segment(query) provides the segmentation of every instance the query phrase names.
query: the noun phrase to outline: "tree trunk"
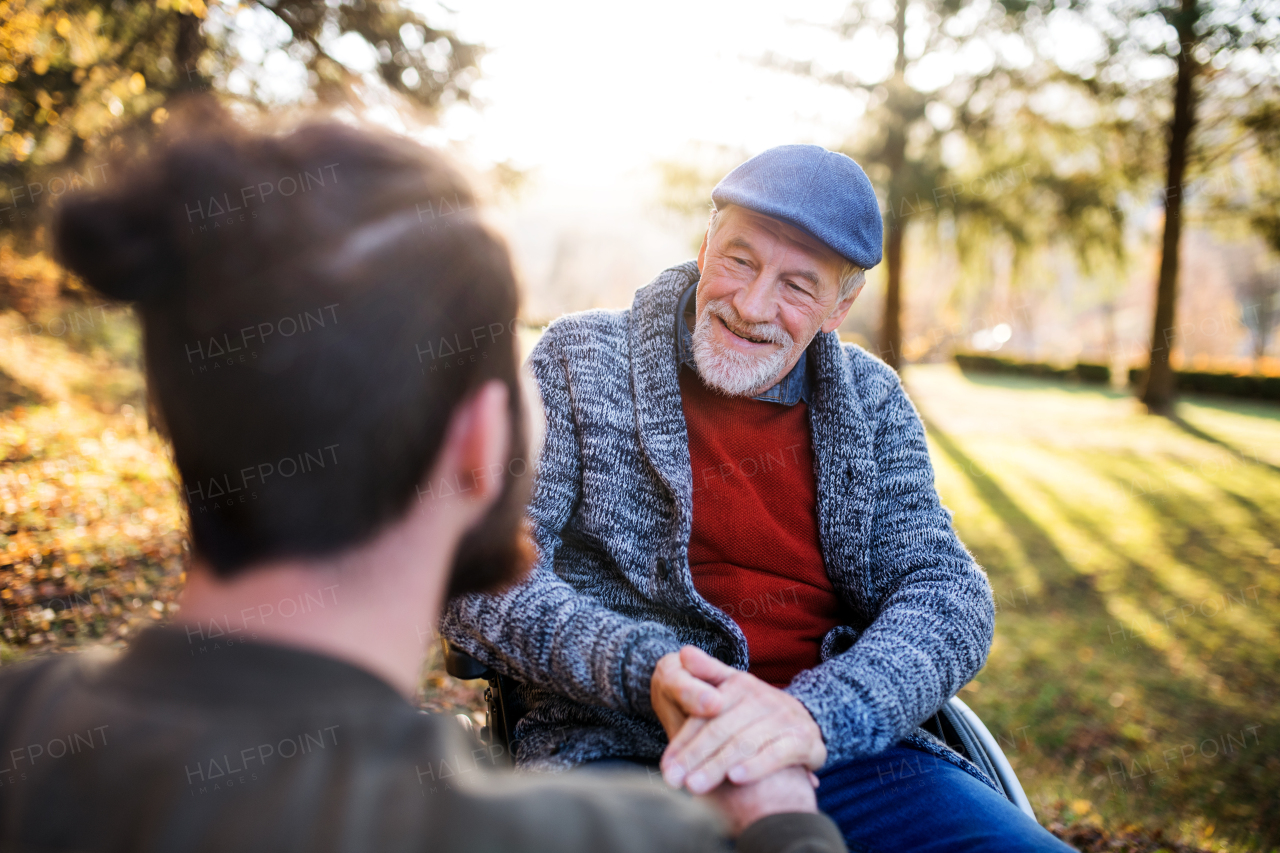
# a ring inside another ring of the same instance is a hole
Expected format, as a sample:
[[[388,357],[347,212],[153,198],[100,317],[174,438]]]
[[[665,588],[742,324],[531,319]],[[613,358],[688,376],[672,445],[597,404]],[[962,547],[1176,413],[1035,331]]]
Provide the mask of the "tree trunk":
[[[887,132],[883,159],[890,172],[887,212],[885,218],[885,243],[884,252],[887,269],[887,283],[883,316],[878,345],[879,355],[897,371],[903,365],[902,348],[901,296],[903,225],[896,213],[905,195],[902,189],[905,183],[902,173],[905,164],[906,142],[906,116],[894,116],[894,123]],[[897,43],[894,78],[890,86],[900,92],[905,86],[905,21],[907,0],[898,0],[895,19],[895,31]]]
[[[1182,0],[1177,26],[1181,44],[1174,98],[1174,115],[1169,128],[1164,228],[1149,365],[1141,399],[1152,414],[1173,414],[1176,398],[1176,378],[1170,358],[1174,346],[1180,239],[1182,222],[1183,188],[1188,151],[1188,142],[1195,124],[1194,79],[1198,69],[1192,53],[1196,45],[1197,0]]]
[[[887,283],[881,332],[879,344],[879,354],[896,372],[902,365],[901,300],[901,285],[903,232],[897,218],[892,216],[892,205],[889,220],[886,224],[885,247],[885,257],[887,268]]]
[[[1251,294],[1252,304],[1245,307],[1245,312],[1252,311],[1254,320],[1252,326],[1256,328],[1254,360],[1256,371],[1261,371],[1272,330],[1275,325],[1280,304],[1280,268],[1257,273],[1258,288]],[[1246,318],[1246,325],[1250,325]]]
[[[178,29],[174,49],[174,60],[178,70],[176,91],[181,92],[203,90],[209,88],[209,83],[200,70],[198,64],[206,46],[200,28],[202,20],[193,14],[178,14]]]

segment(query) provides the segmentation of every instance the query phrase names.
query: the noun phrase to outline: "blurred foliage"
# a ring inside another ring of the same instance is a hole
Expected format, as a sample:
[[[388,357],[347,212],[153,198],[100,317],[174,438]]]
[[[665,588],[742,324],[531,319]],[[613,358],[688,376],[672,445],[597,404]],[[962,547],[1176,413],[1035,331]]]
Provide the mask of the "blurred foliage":
[[[1055,364],[1025,361],[1018,359],[973,353],[955,353],[954,360],[963,373],[981,373],[1024,376],[1107,386],[1111,381],[1111,372],[1108,365],[1083,362],[1072,364]]]
[[[89,639],[111,641],[130,637],[139,627],[162,619],[174,609],[185,562],[184,520],[166,443],[148,428],[144,417],[142,379],[131,356],[137,349],[138,329],[129,312],[83,308],[36,322],[12,312],[0,314],[0,522],[0,656],[11,658],[17,649],[70,647]]]
[[[1234,237],[1244,230],[1252,231],[1262,239],[1266,251],[1254,253],[1252,267],[1240,272],[1237,288],[1241,304],[1249,307],[1242,318],[1254,336],[1254,359],[1261,361],[1280,317],[1280,92],[1274,84],[1271,91],[1242,102],[1232,102],[1233,116],[1226,129],[1229,145],[1223,144],[1222,162],[1200,181],[1198,200],[1204,209],[1202,216],[1217,230]]]
[[[854,55],[872,45],[893,51],[893,67],[877,80],[817,60],[770,54],[766,64],[850,91],[866,108],[845,151],[863,164],[879,192],[886,229],[885,265],[888,281],[878,352],[895,364],[902,353],[899,288],[907,287],[900,241],[905,230],[916,229],[955,252],[967,274],[950,296],[957,303],[991,287],[1004,248],[1013,252],[1013,285],[1022,290],[1050,287],[1056,282],[1055,253],[1068,248],[1096,291],[1099,304],[1113,303],[1125,280],[1127,222],[1164,201],[1178,57],[1192,55],[1194,119],[1186,156],[1188,186],[1175,194],[1196,203],[1190,214],[1203,221],[1215,188],[1229,190],[1217,211],[1229,210],[1280,250],[1280,68],[1274,60],[1280,29],[1280,4],[1273,0],[1238,0],[1221,4],[1177,0],[1032,0],[992,3],[957,0],[855,1],[827,28],[841,41],[836,55]],[[1064,33],[1073,38],[1070,50],[1059,44]]]
[[[1185,842],[1168,837],[1162,829],[1148,830],[1130,823],[1113,829],[1103,825],[1088,801],[1076,801],[1075,806],[1083,811],[1077,815],[1072,804],[1062,802],[1056,803],[1052,814],[1045,825],[1056,836],[1082,853],[1112,853],[1117,850],[1126,853],[1218,853],[1222,851],[1243,849],[1212,843],[1213,826],[1201,831],[1197,840]]]
[[[1160,193],[1164,217],[1149,363],[1140,397],[1151,413],[1173,415],[1177,392],[1171,358],[1175,343],[1182,235],[1196,177],[1237,160],[1242,141],[1259,142],[1251,147],[1265,152],[1280,129],[1274,126],[1273,109],[1263,109],[1264,121],[1257,121],[1259,104],[1274,104],[1280,91],[1280,65],[1273,60],[1280,42],[1280,3],[1275,0],[1235,0],[1223,4],[1201,0],[1128,0],[1106,3],[1072,0],[1079,19],[1105,38],[1106,49],[1098,63],[1099,79],[1107,82],[1098,95],[1112,102],[1138,93],[1168,105],[1150,113],[1166,132],[1160,151],[1163,159],[1152,164],[1151,171],[1163,178]],[[1145,147],[1132,149],[1134,163],[1152,162]],[[1149,73],[1152,61],[1168,69],[1167,76]]]
[[[276,108],[289,103],[315,103],[358,110],[381,104],[407,116],[416,111],[429,120],[436,109],[469,97],[481,48],[431,25],[419,14],[393,0],[277,0],[273,2],[225,2],[221,0],[8,0],[0,4],[0,190],[0,218],[11,230],[28,235],[40,224],[40,211],[54,196],[111,180],[103,165],[104,146],[121,144],[120,130],[142,131],[167,119],[166,100],[185,91],[208,88],[251,109]]]
[[[1025,285],[1028,258],[1068,245],[1086,271],[1111,266],[1123,253],[1122,197],[1141,173],[1130,158],[1116,155],[1132,123],[1094,101],[1092,80],[1055,60],[1048,28],[1053,2],[988,3],[957,0],[895,0],[894,4],[855,0],[831,27],[850,55],[869,38],[895,45],[893,69],[883,80],[867,80],[847,70],[830,70],[815,62],[770,55],[768,62],[775,67],[851,91],[864,102],[865,114],[845,151],[864,167],[882,196],[887,293],[877,352],[896,368],[903,359],[901,304],[904,232],[917,224],[953,247],[973,282],[989,283],[995,247],[1012,247],[1016,281]],[[945,65],[949,81],[933,89],[920,84]]]
[[[421,693],[418,706],[431,713],[463,714],[471,718],[475,725],[482,726],[486,723],[486,705],[483,695],[488,683],[482,680],[461,681],[447,674],[444,667],[443,651],[437,641],[430,645],[421,681]]]
[[[168,444],[146,424],[143,384],[138,362],[139,327],[131,311],[106,303],[31,319],[12,312],[0,313],[0,662],[9,662],[32,654],[79,648],[87,643],[120,646],[143,627],[169,620],[176,610],[187,561],[186,517]],[[446,675],[438,646],[433,646],[423,676],[420,706],[431,712],[464,713],[483,724],[483,682],[461,682]]]
[[[960,257],[970,263],[985,254],[993,236],[1007,237],[1019,257],[1063,243],[1073,246],[1086,269],[1122,252],[1121,199],[1142,173],[1117,148],[1135,123],[1090,100],[1094,85],[1084,70],[1065,67],[1053,56],[1048,26],[1054,4],[1018,3],[965,3],[943,0],[921,3],[902,0],[897,8],[907,21],[912,45],[900,63],[901,71],[881,82],[866,82],[842,73],[829,81],[869,94],[864,130],[850,142],[849,154],[871,166],[873,180],[886,188],[885,215],[891,221],[935,211],[952,224]],[[890,33],[896,24],[877,3],[854,3],[836,26],[843,38],[866,30]],[[950,66],[950,83],[927,91],[910,83],[941,60]],[[986,65],[975,70],[971,55],[986,55]]]
[[[1252,136],[1252,148],[1237,155],[1235,162],[1245,179],[1225,182],[1225,190],[1210,197],[1217,210],[1245,218],[1273,252],[1280,253],[1280,100],[1251,110],[1243,118],[1239,125],[1242,135]]]
[[[1129,824],[1164,831],[1170,845],[1177,837],[1212,849],[1269,850],[1280,844],[1280,456],[1280,410],[1271,404],[1190,397],[1179,420],[1147,418],[1121,391],[1011,376],[961,375],[950,365],[910,367],[904,378],[926,422],[939,491],[964,542],[988,571],[997,604],[996,638],[986,666],[961,693],[998,739],[1042,818],[1121,829]],[[1088,845],[1084,849],[1161,849],[1127,844],[1120,830],[1115,848]]]
[[[695,254],[700,246],[707,227],[711,206],[711,190],[726,174],[749,157],[748,151],[734,147],[702,143],[690,145],[682,157],[658,161],[656,165],[659,180],[657,202],[662,208],[688,222],[691,246]]]
[[[41,311],[56,305],[59,297],[71,280],[65,271],[41,251],[25,254],[15,250],[13,234],[0,237],[0,307],[11,306],[26,317],[33,317]]]
[[[1239,372],[1224,372],[1176,369],[1174,376],[1178,389],[1182,391],[1268,401],[1280,403],[1280,372],[1273,363],[1260,365],[1264,369],[1249,373]],[[1135,368],[1129,371],[1129,385],[1136,387],[1141,387],[1144,371]]]

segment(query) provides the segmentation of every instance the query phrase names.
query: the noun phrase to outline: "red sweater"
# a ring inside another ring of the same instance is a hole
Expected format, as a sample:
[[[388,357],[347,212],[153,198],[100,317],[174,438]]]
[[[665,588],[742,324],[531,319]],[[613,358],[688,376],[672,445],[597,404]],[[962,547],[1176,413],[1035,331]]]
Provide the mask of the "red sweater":
[[[839,623],[839,603],[822,561],[816,511],[816,489],[807,407],[802,401],[793,406],[744,398],[726,398],[706,388],[694,372],[682,366],[679,379],[688,432],[693,479],[693,516],[689,558],[695,588],[705,599],[733,617],[747,638],[751,673],[776,687],[785,687],[798,672],[818,665],[822,637]]]

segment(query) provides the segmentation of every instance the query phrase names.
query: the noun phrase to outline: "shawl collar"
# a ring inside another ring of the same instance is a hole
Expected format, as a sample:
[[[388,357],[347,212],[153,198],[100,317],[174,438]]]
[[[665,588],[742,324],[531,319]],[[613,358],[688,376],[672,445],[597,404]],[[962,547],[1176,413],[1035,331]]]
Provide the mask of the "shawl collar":
[[[687,543],[691,534],[692,506],[692,476],[687,432],[678,380],[678,369],[672,336],[673,317],[680,294],[700,276],[696,261],[689,261],[666,270],[637,292],[629,316],[628,340],[630,353],[632,386],[639,439],[648,460],[673,497],[676,506],[674,540]]]
[[[873,505],[872,485],[877,477],[872,429],[852,373],[850,362],[836,332],[818,333],[808,350],[812,363],[813,402],[809,409],[817,491],[817,509],[820,543],[827,572],[851,612],[855,629],[862,630],[876,617],[871,606],[869,528]]]

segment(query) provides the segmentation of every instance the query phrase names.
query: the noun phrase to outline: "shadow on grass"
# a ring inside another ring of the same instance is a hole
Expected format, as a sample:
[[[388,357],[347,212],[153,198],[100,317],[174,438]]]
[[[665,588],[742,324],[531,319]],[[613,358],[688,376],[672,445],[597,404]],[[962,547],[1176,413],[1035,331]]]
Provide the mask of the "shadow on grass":
[[[1275,473],[1280,473],[1280,466],[1246,453],[1237,448],[1234,444],[1205,431],[1176,414],[1168,416],[1169,421],[1192,437],[1213,444],[1226,450],[1236,457],[1250,461]]]
[[[979,496],[1020,543],[1029,560],[1039,574],[1045,590],[1076,595],[1089,599],[1088,605],[1099,606],[1101,602],[1088,577],[1080,574],[1038,523],[1025,512],[1019,502],[1011,496],[943,430],[922,414],[922,418],[928,434],[968,480]]]
[[[1179,607],[1190,604],[1193,608],[1208,601],[1217,601],[1216,596],[1203,597],[1180,588],[1168,578],[1162,577],[1159,565],[1144,564],[1125,552],[1099,524],[1088,518],[1056,495],[1049,493],[1045,496],[1073,525],[1086,532],[1093,541],[1113,552],[1123,574],[1116,586],[1130,592],[1138,601],[1149,601],[1153,593],[1175,602],[1177,606],[1164,610],[1164,630],[1169,630],[1169,613],[1186,622],[1186,616],[1179,616]],[[1166,523],[1160,526],[1171,535],[1187,540],[1180,545],[1180,550],[1198,549],[1193,563],[1185,556],[1179,561],[1185,571],[1203,579],[1220,594],[1239,592],[1244,603],[1245,591],[1233,587],[1247,585],[1246,581],[1237,577],[1231,589],[1219,589],[1222,574],[1215,575],[1214,567],[1233,565],[1233,558],[1210,544],[1211,538],[1199,529],[1190,527],[1189,520],[1195,513],[1194,501],[1169,499],[1156,504],[1154,509]],[[1225,623],[1220,620],[1210,623],[1200,620],[1194,630],[1178,630],[1182,640],[1196,646],[1194,651],[1213,650],[1217,644],[1211,634],[1217,634],[1221,640]],[[1181,678],[1195,689],[1196,695],[1208,703],[1216,701],[1209,686],[1188,675]],[[1223,674],[1219,666],[1210,666],[1208,670]],[[1152,616],[1159,629],[1160,618]],[[1215,654],[1214,664],[1221,663]]]
[[[1085,463],[1102,478],[1110,481],[1148,509],[1158,520],[1160,541],[1172,550],[1183,552],[1180,562],[1206,576],[1211,583],[1220,582],[1227,573],[1240,570],[1238,553],[1223,549],[1215,543],[1227,540],[1231,533],[1215,523],[1216,529],[1207,529],[1206,520],[1210,518],[1206,500],[1192,495],[1167,479],[1162,480],[1160,471],[1151,471],[1146,459],[1133,453],[1117,453],[1112,464],[1096,459]],[[1228,490],[1202,474],[1193,474],[1209,487],[1238,502],[1260,520],[1268,519],[1270,513],[1254,503]],[[1091,536],[1100,537],[1106,536],[1063,502],[1053,499],[1063,507],[1063,511],[1073,513],[1072,520],[1088,530]],[[1130,470],[1141,473],[1126,480],[1123,472],[1117,471],[1115,462],[1128,465]],[[1119,550],[1108,541],[1098,538],[1119,554]]]
[[[1230,414],[1242,415],[1280,422],[1280,404],[1266,401],[1195,394],[1180,395],[1180,401],[1199,407]]]
[[[1175,668],[1166,652],[1150,641],[1161,625],[1120,628],[1126,650],[1132,643],[1138,655],[1105,676],[1129,694],[1128,682],[1137,686],[1137,695],[1165,721],[1177,720],[1176,728],[1129,744],[1129,715],[1096,717],[1087,705],[1056,697],[1047,705],[1026,693],[1013,700],[1022,719],[1037,724],[1048,765],[1036,765],[1043,778],[1059,777],[1078,765],[1111,781],[1117,765],[1132,773],[1135,760],[1158,764],[1168,748],[1186,744],[1214,746],[1228,732],[1256,731],[1249,754],[1225,758],[1215,766],[1174,765],[1160,770],[1176,777],[1162,787],[1134,793],[1135,801],[1120,810],[1153,815],[1161,822],[1173,822],[1176,812],[1201,813],[1221,824],[1228,834],[1243,837],[1257,833],[1271,845],[1280,840],[1280,825],[1272,813],[1255,819],[1227,808],[1224,803],[1265,804],[1276,801],[1275,770],[1267,761],[1277,744],[1268,696],[1274,695],[1273,663],[1263,656],[1226,660],[1221,650],[1248,642],[1238,629],[1228,631],[1224,621],[1204,618],[1191,631],[1175,626],[1188,651],[1207,665],[1207,676]],[[1116,556],[1119,576],[1107,578],[1106,589],[1115,586],[1142,602],[1157,590],[1171,592],[1156,568],[1138,562],[1121,548],[1107,523],[1040,483],[1036,500],[1044,500],[1073,527]],[[1098,685],[1074,680],[1072,645],[1088,645],[1106,616],[1105,593],[1089,584],[1090,601],[1084,602],[1085,588],[1078,585],[1067,616],[1074,624],[1073,635],[1061,637],[1061,658],[1048,661],[1048,669],[1004,675],[1011,690],[1027,684],[1027,678],[1060,684],[1068,698]],[[968,457],[944,434],[932,428],[930,434],[940,448],[965,472],[976,491],[1028,547],[1055,556],[1065,572],[1077,573],[1040,527],[1028,517],[1013,497],[987,478],[974,474]],[[1160,535],[1186,538],[1204,552],[1196,562],[1202,571],[1215,564],[1231,566],[1233,558],[1210,545],[1211,538],[1196,520],[1205,502],[1183,494],[1158,506]],[[1208,679],[1225,677],[1250,698],[1243,707],[1224,707]],[[1112,649],[1116,640],[1112,625],[1105,626]],[[1061,732],[1061,743],[1052,743],[1053,732]]]
[[[1216,483],[1209,483],[1225,496],[1239,505],[1244,509],[1259,518],[1274,524],[1276,528],[1280,530],[1280,516],[1276,515],[1273,508],[1263,506],[1247,497]]]
[[[1052,479],[1001,482],[965,452],[964,444],[924,417],[933,447],[957,466],[974,495],[1016,541],[1056,602],[1051,610],[1009,613],[1005,636],[1026,642],[992,674],[991,720],[1003,725],[1033,724],[1037,742],[1017,770],[1036,791],[1072,790],[1106,802],[1100,809],[1125,820],[1174,825],[1188,815],[1204,815],[1225,839],[1249,839],[1241,850],[1269,849],[1280,842],[1280,726],[1276,726],[1276,677],[1271,649],[1257,649],[1251,625],[1202,615],[1194,626],[1170,625],[1180,643],[1166,653],[1156,641],[1160,617],[1138,630],[1122,627],[1119,638],[1106,604],[1111,595],[1128,597],[1132,605],[1149,610],[1170,594],[1179,599],[1197,598],[1183,582],[1197,576],[1219,586],[1260,582],[1270,568],[1254,559],[1243,561],[1229,542],[1238,524],[1266,536],[1280,514],[1246,487],[1273,465],[1193,471],[1214,491],[1185,486],[1175,474],[1187,467],[1165,454],[1134,452],[1071,453],[1069,459],[1127,491],[1130,500],[1161,500],[1150,508],[1127,503],[1120,518],[1085,494],[1054,486]],[[1058,543],[1057,527],[1042,526],[1027,509],[1048,508],[1066,529],[1096,545],[1112,568],[1097,576],[1084,573]],[[1144,524],[1163,550],[1180,549],[1177,575],[1169,575],[1135,543],[1133,524]],[[1023,390],[1061,389],[1118,398],[1120,393],[1018,378],[987,377],[977,384]],[[1253,731],[1247,749],[1216,756],[1216,741]],[[1208,433],[1183,429],[1193,440],[1214,443],[1243,458],[1235,448]],[[1230,501],[1253,511],[1248,519],[1211,512]],[[1165,765],[1167,749],[1197,751],[1190,761]],[[1138,778],[1135,761],[1154,768],[1160,783]],[[1078,659],[1076,648],[1099,646],[1104,657],[1089,665],[1096,650]],[[1130,697],[1113,713],[1107,703],[1114,690]],[[1214,694],[1221,685],[1235,696],[1229,704]],[[1043,445],[1039,450],[1067,460],[1061,449]],[[1249,617],[1260,624],[1269,611],[1254,609]],[[1118,788],[1114,778],[1117,762],[1125,762]],[[1245,408],[1226,403],[1222,410],[1241,413]],[[1261,607],[1272,607],[1264,592]]]

